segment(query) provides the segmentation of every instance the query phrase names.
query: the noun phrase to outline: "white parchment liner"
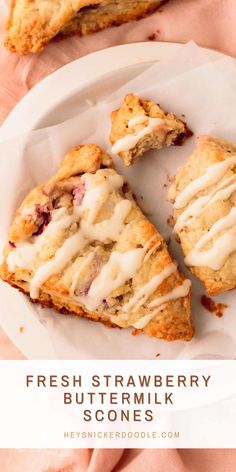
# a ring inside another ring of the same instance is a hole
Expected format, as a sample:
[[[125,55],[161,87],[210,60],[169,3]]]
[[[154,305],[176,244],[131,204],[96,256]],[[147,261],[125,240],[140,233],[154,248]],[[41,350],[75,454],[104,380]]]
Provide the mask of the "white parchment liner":
[[[32,315],[38,317],[48,331],[58,358],[69,359],[89,359],[93,358],[124,359],[153,359],[158,353],[160,359],[189,358],[235,358],[236,346],[236,300],[234,291],[217,297],[219,301],[227,303],[229,307],[221,320],[209,313],[201,306],[200,299],[204,291],[203,287],[184,265],[182,253],[171,232],[166,220],[171,212],[171,205],[166,201],[167,191],[168,175],[173,174],[179,166],[184,164],[195,145],[198,134],[214,134],[226,139],[236,142],[236,64],[233,59],[223,58],[213,63],[201,49],[192,43],[181,47],[178,57],[170,57],[150,67],[142,74],[124,86],[114,94],[78,116],[59,125],[22,135],[0,144],[0,242],[2,246],[7,238],[7,230],[17,207],[25,196],[35,185],[44,181],[54,174],[61,159],[67,150],[72,146],[84,143],[96,143],[110,150],[108,137],[110,126],[109,113],[118,106],[125,93],[133,92],[157,102],[165,109],[183,117],[194,132],[194,137],[182,146],[151,152],[129,169],[124,169],[120,162],[116,159],[119,171],[126,175],[144,211],[162,233],[171,237],[170,250],[184,272],[193,282],[193,316],[197,334],[190,343],[180,342],[168,343],[142,335],[133,337],[130,330],[109,329],[100,324],[70,316],[57,315],[53,311],[40,308],[30,304]],[[25,300],[22,294],[22,304],[18,310],[24,310]],[[14,289],[11,296],[14,303]],[[9,306],[9,316],[11,316],[11,306]]]

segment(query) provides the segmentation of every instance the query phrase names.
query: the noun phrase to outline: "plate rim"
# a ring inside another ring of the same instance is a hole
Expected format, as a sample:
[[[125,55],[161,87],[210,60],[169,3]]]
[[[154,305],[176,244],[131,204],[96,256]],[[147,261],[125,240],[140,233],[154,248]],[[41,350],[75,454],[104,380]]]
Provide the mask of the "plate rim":
[[[50,112],[50,107],[60,103],[61,98],[66,101],[72,93],[76,93],[100,80],[103,76],[129,66],[133,66],[161,60],[178,49],[182,44],[168,42],[148,42],[131,43],[107,48],[85,56],[63,66],[42,80],[29,91],[17,104],[6,119],[0,129],[0,142],[5,140],[15,135],[14,129],[18,129],[16,134],[23,132],[29,132],[36,128],[36,123],[42,120],[45,115]],[[30,319],[30,329],[25,329],[23,333],[19,333],[15,321],[9,320],[8,306],[0,312],[0,322],[1,326],[10,339],[28,359],[58,359],[55,352],[47,331],[36,317]],[[222,53],[205,48],[210,60],[215,60],[226,56]],[[4,297],[6,305],[9,295],[2,281],[0,287],[0,292]],[[18,328],[25,315],[20,314],[18,321]],[[32,337],[37,331],[37,342]],[[83,74],[77,75],[78,71],[83,70]],[[45,112],[45,95],[47,95],[46,108]],[[55,88],[55,81],[61,85]],[[100,66],[95,68],[96,61]],[[21,119],[24,114],[24,121]],[[27,299],[25,305],[27,309]]]
[[[122,68],[149,62],[157,61],[176,51],[183,44],[172,42],[146,41],[115,46],[91,53],[73,61],[61,67],[43,79],[30,90],[14,107],[5,120],[0,128],[0,142],[9,139],[13,136],[24,132],[28,132],[37,129],[37,122],[41,121],[48,114],[52,108],[60,104],[61,96],[65,100],[84,87],[88,87],[93,83],[100,80],[106,75]],[[214,50],[203,48],[209,55],[211,60],[215,60],[225,56],[223,53]],[[63,84],[69,80],[69,88],[65,87]],[[99,63],[99,67],[95,70],[94,63]],[[45,105],[45,92],[47,95],[47,100]],[[80,76],[76,75],[80,68]],[[53,86],[57,80],[57,87]],[[16,134],[13,129],[17,129]]]

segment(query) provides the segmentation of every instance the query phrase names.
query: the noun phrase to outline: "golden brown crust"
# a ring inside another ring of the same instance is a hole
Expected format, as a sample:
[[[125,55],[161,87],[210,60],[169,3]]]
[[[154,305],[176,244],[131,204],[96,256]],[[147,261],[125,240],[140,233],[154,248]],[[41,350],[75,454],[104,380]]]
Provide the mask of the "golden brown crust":
[[[100,30],[109,26],[137,19],[155,10],[160,4],[162,0],[130,0],[128,6],[126,0],[88,0],[52,0],[12,0],[9,18],[7,25],[8,35],[5,44],[11,51],[23,55],[42,51],[48,42],[57,35],[64,36],[74,34],[82,35],[92,33]]]
[[[40,291],[35,301],[59,311],[85,317],[111,325],[126,327],[135,324],[140,317],[149,314],[150,310],[141,306],[138,311],[128,312],[128,318],[124,318],[122,308],[140,288],[173,262],[165,243],[154,227],[144,216],[133,200],[131,192],[126,188],[120,188],[110,194],[109,198],[102,207],[97,217],[99,222],[108,221],[118,203],[125,200],[132,204],[118,238],[104,243],[95,240],[95,246],[88,242],[64,268],[57,271],[41,284]],[[74,148],[65,156],[56,175],[47,182],[33,190],[26,198],[17,212],[9,232],[11,243],[4,248],[4,260],[0,268],[1,279],[30,295],[30,282],[39,268],[56,257],[57,252],[68,239],[79,232],[80,228],[71,223],[67,228],[54,233],[40,246],[40,250],[28,265],[21,259],[12,270],[8,264],[8,256],[14,255],[24,243],[28,252],[29,244],[37,244],[38,238],[45,231],[44,226],[51,228],[49,214],[62,209],[66,212],[67,217],[73,213],[74,205],[81,205],[73,199],[80,198],[80,194],[75,194],[75,189],[81,191],[82,175],[93,176],[99,186],[109,179],[118,176],[114,170],[110,156],[96,145],[85,145]],[[141,248],[147,245],[147,250],[153,249],[153,254],[135,273],[133,277],[120,284],[95,310],[89,309],[70,292],[75,277],[77,294],[87,293],[91,285],[114,252],[121,254],[134,249]],[[139,329],[150,335],[168,340],[182,339],[190,340],[193,335],[189,292],[187,296],[166,303],[162,311],[144,327]],[[177,269],[159,286],[150,297],[150,301],[157,296],[163,296],[182,284],[184,278]],[[87,257],[96,254],[95,259],[87,263]]]
[[[128,0],[110,1],[99,8],[84,9],[78,12],[78,14],[69,22],[63,27],[59,34],[60,37],[69,36],[73,34],[80,36],[91,34],[112,26],[119,26],[124,23],[132,21],[138,20],[154,12],[164,1],[158,0],[143,0],[139,1],[135,0]]]
[[[140,132],[147,124],[143,123],[137,124],[130,129],[129,125],[129,121],[139,116],[144,115],[148,118],[157,118],[163,120],[163,124],[159,126],[152,132],[141,138],[134,147],[126,151],[122,151],[117,153],[122,160],[125,166],[129,166],[139,157],[151,149],[160,149],[164,146],[168,146],[178,144],[182,144],[183,141],[192,135],[192,134],[185,123],[179,119],[172,113],[165,112],[159,105],[150,100],[138,97],[132,93],[126,95],[120,108],[112,112],[111,117],[112,124],[110,134],[110,142],[113,145],[123,138],[130,134],[135,134]]]
[[[231,157],[236,153],[236,146],[226,141],[213,136],[200,136],[198,144],[188,161],[178,172],[169,191],[169,198],[173,203],[178,196],[190,182],[204,174],[209,166],[225,160]],[[193,250],[196,244],[204,234],[208,232],[216,221],[227,215],[232,208],[236,205],[236,192],[233,192],[227,200],[216,201],[208,206],[202,213],[189,224],[184,227],[178,234],[183,251],[186,256]],[[202,281],[210,295],[216,295],[225,291],[230,290],[236,287],[236,252],[230,254],[222,268],[218,270],[214,270],[208,267],[191,267],[192,272]],[[198,193],[196,197],[207,195],[216,187],[213,185]],[[175,209],[173,214],[175,224],[177,219],[187,207],[180,209]],[[236,166],[228,170],[225,177],[229,177],[234,175],[236,171]]]
[[[144,333],[151,337],[154,337],[165,340],[170,342],[180,340],[191,341],[194,334],[194,329],[190,319],[186,318],[186,313],[189,312],[189,308],[191,301],[191,291],[185,299],[177,304],[177,311],[168,311],[167,315],[164,312],[164,318],[155,318],[143,329],[135,329],[132,334],[139,334]],[[59,298],[54,298],[53,294],[40,293],[40,298],[36,301],[30,298],[29,293],[29,288],[25,286],[21,287],[19,283],[6,278],[4,279],[3,265],[0,269],[0,274],[4,281],[16,289],[27,295],[30,301],[34,304],[40,304],[42,308],[48,308],[53,310],[62,315],[72,315],[88,319],[96,322],[100,322],[105,326],[109,328],[117,328],[121,329],[121,327],[113,323],[105,315],[94,313],[90,313],[83,310],[78,311],[78,306],[73,312],[68,304]]]
[[[23,55],[33,52],[41,52],[45,46],[60,30],[63,26],[75,16],[79,9],[84,7],[91,3],[89,0],[75,0],[72,2],[69,0],[55,0],[52,2],[49,0],[14,0],[11,4],[10,17],[7,25],[8,35],[5,44],[12,52],[16,52]],[[94,3],[99,3],[99,0],[94,0]]]
[[[64,180],[86,172],[90,172],[93,173],[101,167],[107,167],[112,168],[113,164],[110,156],[94,144],[89,144],[85,146],[77,146],[71,149],[69,153],[65,155],[55,176],[50,179],[45,185],[41,185],[32,190],[24,200],[18,210],[17,209],[13,223],[10,228],[8,233],[9,241],[17,243],[31,236],[37,229],[34,218],[33,220],[31,215],[22,213],[23,208],[30,208],[40,203],[41,206],[49,206],[50,202],[49,193]]]

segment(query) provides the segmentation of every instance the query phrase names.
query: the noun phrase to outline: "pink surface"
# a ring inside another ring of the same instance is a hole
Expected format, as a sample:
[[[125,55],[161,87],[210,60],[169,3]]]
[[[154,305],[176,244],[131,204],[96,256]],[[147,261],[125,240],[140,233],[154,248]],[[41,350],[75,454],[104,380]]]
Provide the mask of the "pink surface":
[[[236,57],[235,31],[236,27],[236,0],[170,0],[157,13],[139,22],[111,29],[83,39],[75,38],[70,38],[58,43],[53,43],[40,55],[21,58],[8,52],[1,46],[0,51],[0,124],[17,102],[35,84],[53,71],[67,63],[91,52],[118,44],[152,39],[156,40],[185,42],[192,39],[200,45],[220,50]],[[140,472],[144,471],[153,472],[197,472],[201,470],[205,472],[232,472],[236,470],[236,450],[184,450],[180,451],[170,450],[97,450],[93,451],[83,450],[27,450],[0,450],[0,470],[6,472],[119,472]],[[0,359],[18,359],[23,357],[2,331],[0,331]],[[3,22],[0,26],[0,37],[2,41],[4,33]],[[4,0],[0,0],[0,9],[6,8]]]
[[[155,449],[135,450],[96,450],[92,451],[86,450],[49,450],[4,450],[0,451],[0,470],[6,472],[201,472],[234,472],[236,467],[236,450],[162,450]]]

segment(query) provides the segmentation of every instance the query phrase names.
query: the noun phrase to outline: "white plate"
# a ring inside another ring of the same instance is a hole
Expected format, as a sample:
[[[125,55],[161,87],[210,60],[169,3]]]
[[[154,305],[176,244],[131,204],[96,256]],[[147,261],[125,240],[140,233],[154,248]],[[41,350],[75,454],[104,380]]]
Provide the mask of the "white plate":
[[[178,51],[180,44],[149,42],[132,44],[108,49],[95,53],[73,62],[60,69],[42,81],[27,94],[17,105],[6,120],[0,130],[0,140],[4,140],[26,130],[30,130],[59,123],[81,112],[87,107],[86,99],[93,99],[97,101],[105,98],[152,63],[165,58],[167,54]],[[37,319],[33,317],[28,300],[4,284],[0,284],[0,294],[2,302],[0,317],[2,326],[10,338],[29,359],[52,359],[56,356],[47,332]],[[215,60],[222,56],[219,52],[208,51],[211,59]],[[20,326],[25,326],[24,332],[19,331]],[[22,306],[19,311],[19,302]]]

